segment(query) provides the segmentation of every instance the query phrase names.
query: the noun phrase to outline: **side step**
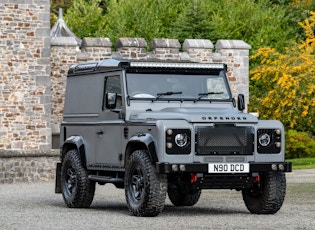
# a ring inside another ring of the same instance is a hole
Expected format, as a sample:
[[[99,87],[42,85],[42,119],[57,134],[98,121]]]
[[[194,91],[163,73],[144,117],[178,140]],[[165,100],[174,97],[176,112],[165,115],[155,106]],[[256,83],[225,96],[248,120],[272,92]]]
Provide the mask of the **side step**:
[[[89,180],[90,180],[103,183],[112,183],[118,188],[123,188],[124,186],[124,179],[122,178],[116,178],[104,176],[94,175],[90,175],[88,176]]]

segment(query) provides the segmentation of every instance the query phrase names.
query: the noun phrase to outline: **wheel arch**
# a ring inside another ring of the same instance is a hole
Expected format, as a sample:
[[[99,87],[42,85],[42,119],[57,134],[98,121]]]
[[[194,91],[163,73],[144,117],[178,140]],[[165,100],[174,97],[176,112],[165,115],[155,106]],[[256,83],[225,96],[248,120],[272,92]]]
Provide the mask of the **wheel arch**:
[[[71,150],[75,149],[78,151],[81,161],[84,166],[86,166],[86,158],[84,141],[83,137],[79,136],[69,136],[65,141],[62,147],[61,154],[61,160],[63,160],[66,153]]]
[[[128,143],[126,147],[125,154],[125,165],[129,158],[132,153],[137,150],[147,150],[148,152],[148,154],[152,163],[156,163],[158,160],[154,139],[152,135],[151,134],[143,133],[142,134],[138,134],[130,138]]]

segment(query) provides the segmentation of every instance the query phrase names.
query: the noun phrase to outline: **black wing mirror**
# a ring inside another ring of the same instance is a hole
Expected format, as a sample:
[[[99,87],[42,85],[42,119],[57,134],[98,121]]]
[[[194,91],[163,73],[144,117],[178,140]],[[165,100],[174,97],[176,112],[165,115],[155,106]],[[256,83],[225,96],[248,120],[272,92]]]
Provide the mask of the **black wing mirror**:
[[[243,111],[245,108],[245,99],[243,94],[239,94],[238,96],[237,107],[238,105],[238,110]]]

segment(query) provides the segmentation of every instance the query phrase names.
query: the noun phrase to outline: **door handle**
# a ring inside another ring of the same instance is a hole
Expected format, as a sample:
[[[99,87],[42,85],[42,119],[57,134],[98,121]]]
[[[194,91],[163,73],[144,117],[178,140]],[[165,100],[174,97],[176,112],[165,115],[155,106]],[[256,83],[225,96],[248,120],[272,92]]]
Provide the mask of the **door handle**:
[[[99,135],[103,135],[104,134],[103,130],[101,130],[96,133]]]

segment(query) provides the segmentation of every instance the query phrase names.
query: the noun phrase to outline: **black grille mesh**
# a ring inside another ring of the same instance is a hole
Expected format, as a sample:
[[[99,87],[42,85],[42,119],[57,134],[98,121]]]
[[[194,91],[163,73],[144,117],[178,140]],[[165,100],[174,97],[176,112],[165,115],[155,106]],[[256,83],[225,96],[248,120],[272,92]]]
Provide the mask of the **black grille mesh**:
[[[227,125],[218,125],[213,127],[196,127],[196,138],[195,136],[196,144],[196,154],[201,155],[252,155],[254,151],[254,127],[238,127]]]

